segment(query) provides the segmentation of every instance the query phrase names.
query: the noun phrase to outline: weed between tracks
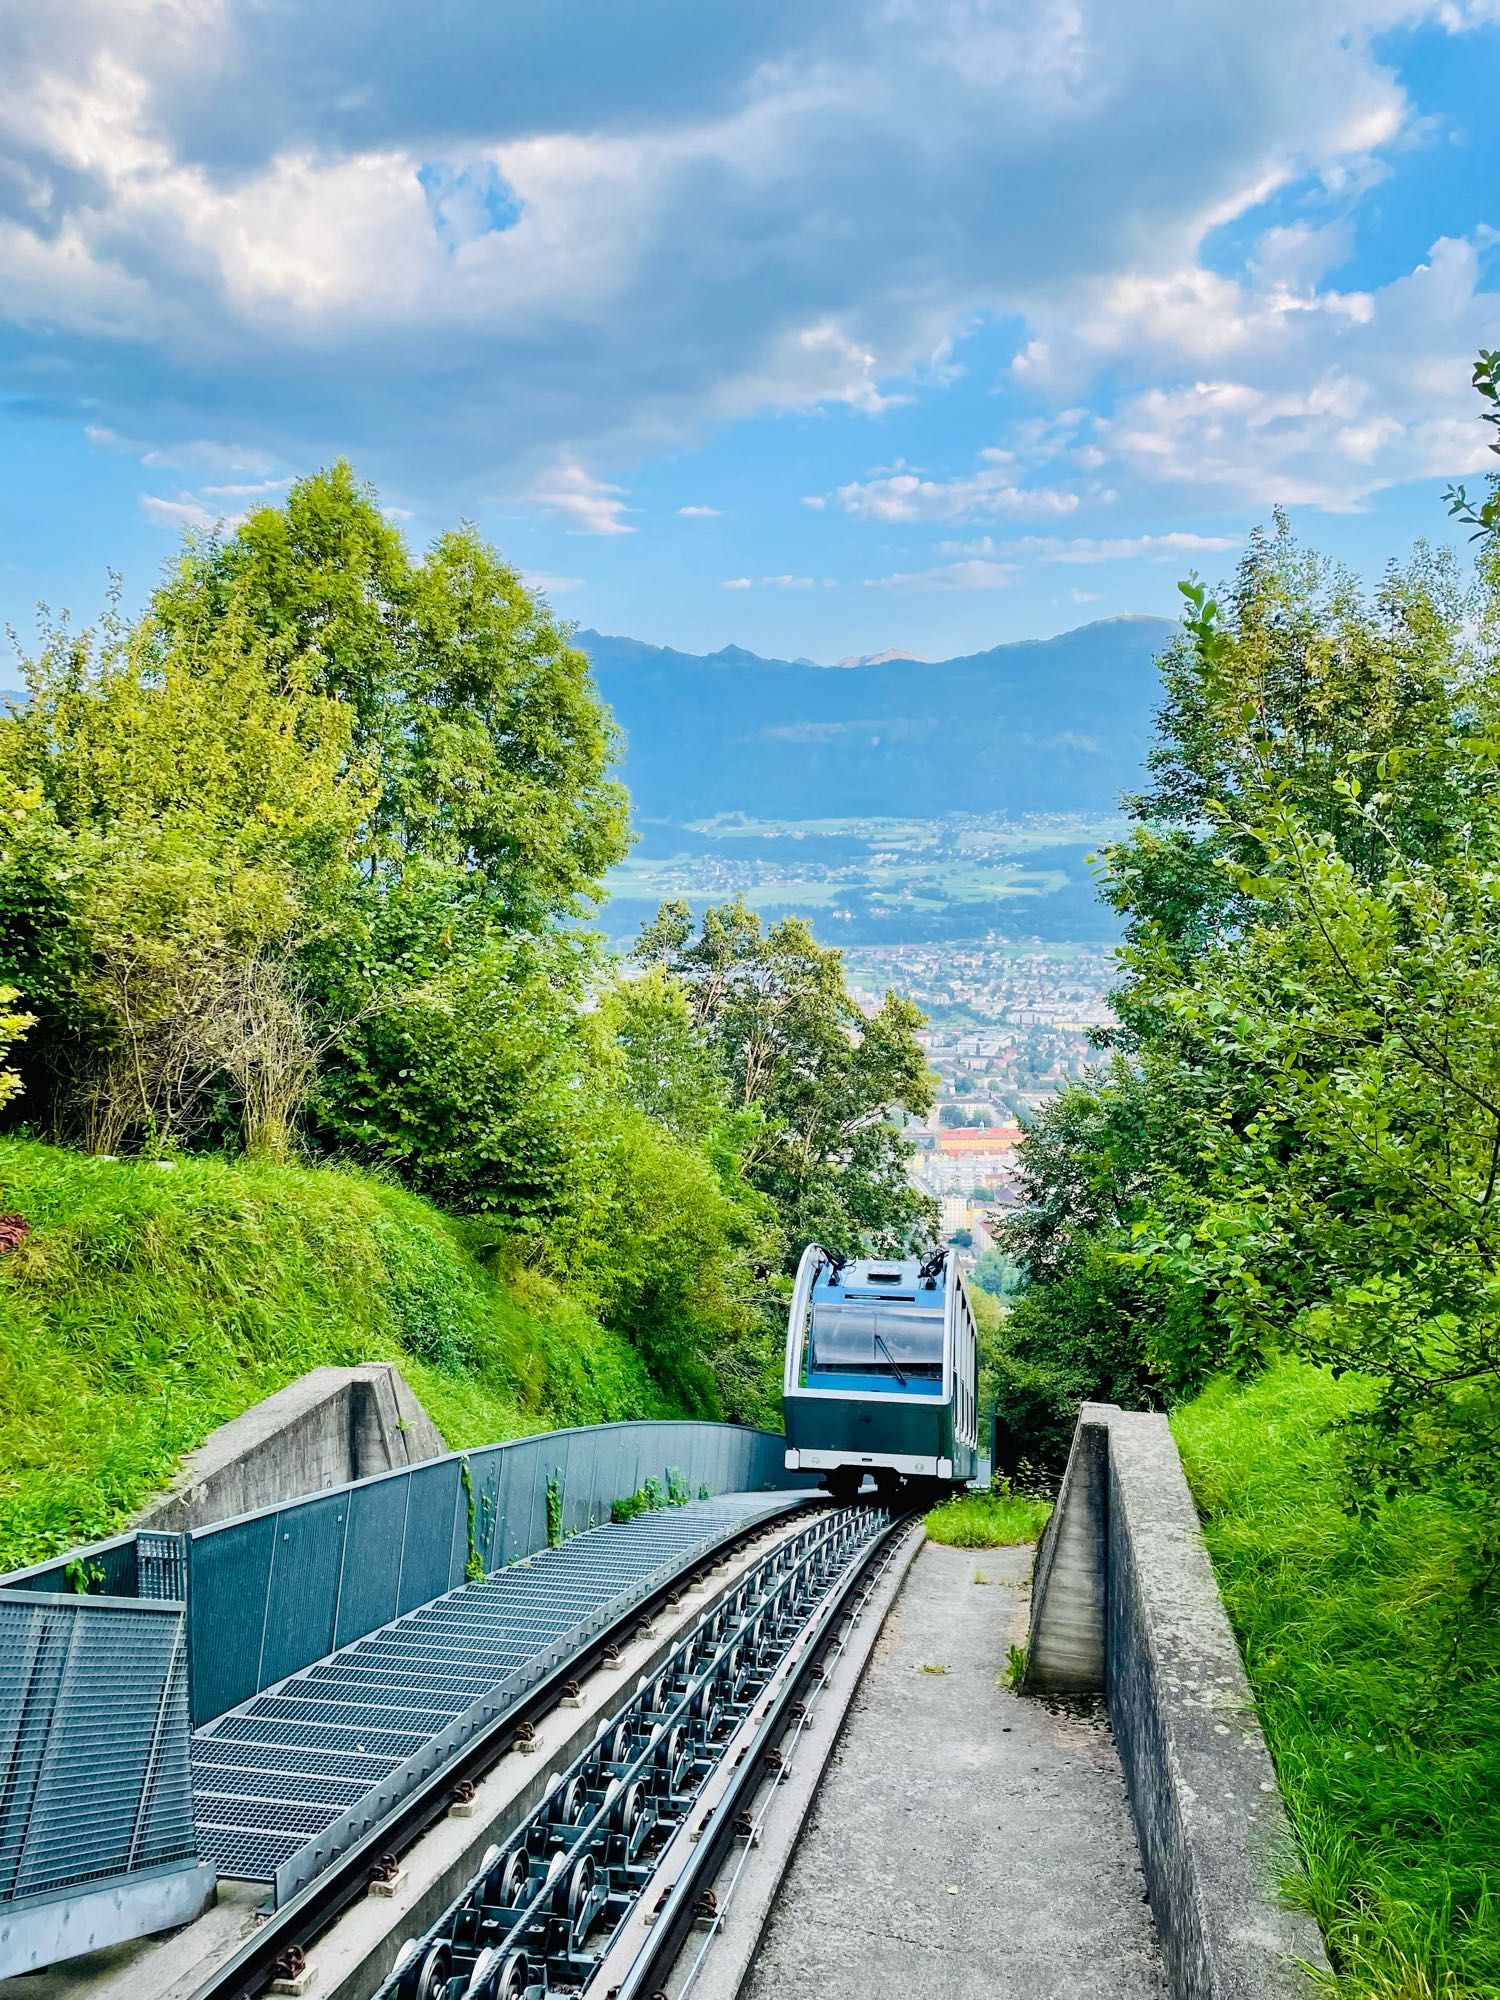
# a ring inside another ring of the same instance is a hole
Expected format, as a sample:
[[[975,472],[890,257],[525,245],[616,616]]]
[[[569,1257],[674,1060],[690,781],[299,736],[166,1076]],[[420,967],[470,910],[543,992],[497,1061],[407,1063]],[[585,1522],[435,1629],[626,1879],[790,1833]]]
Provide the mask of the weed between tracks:
[[[1040,1533],[1051,1511],[1049,1502],[1005,1492],[960,1494],[929,1511],[925,1523],[928,1539],[950,1546],[966,1548],[1001,1547],[1033,1542]]]

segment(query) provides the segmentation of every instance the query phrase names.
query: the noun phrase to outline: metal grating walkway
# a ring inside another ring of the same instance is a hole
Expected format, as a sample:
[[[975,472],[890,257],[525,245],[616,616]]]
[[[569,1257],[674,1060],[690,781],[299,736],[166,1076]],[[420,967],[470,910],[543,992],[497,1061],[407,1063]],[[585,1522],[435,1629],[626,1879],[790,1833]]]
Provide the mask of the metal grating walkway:
[[[469,1736],[670,1575],[741,1527],[797,1505],[801,1496],[785,1492],[726,1495],[590,1531],[420,1607],[268,1689],[195,1733],[193,1767],[200,1854],[226,1876],[274,1883],[279,1903],[357,1839]]]

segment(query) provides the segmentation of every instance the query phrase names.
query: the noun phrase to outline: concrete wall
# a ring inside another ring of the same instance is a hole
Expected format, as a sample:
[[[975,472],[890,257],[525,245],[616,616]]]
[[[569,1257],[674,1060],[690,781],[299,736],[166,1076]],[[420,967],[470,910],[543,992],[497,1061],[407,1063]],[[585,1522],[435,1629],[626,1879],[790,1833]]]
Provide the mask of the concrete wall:
[[[1127,1779],[1148,1889],[1175,1995],[1181,2000],[1291,2000],[1312,1990],[1304,1966],[1328,1972],[1321,1937],[1312,1919],[1284,1907],[1278,1884],[1296,1869],[1295,1848],[1231,1627],[1214,1576],[1167,1419],[1085,1404],[1057,1507],[1037,1559],[1025,1689],[1044,1696],[1104,1692]]]
[[[317,1368],[218,1429],[191,1455],[171,1489],[136,1515],[134,1525],[178,1533],[440,1455],[447,1450],[442,1437],[400,1372],[388,1363]]]

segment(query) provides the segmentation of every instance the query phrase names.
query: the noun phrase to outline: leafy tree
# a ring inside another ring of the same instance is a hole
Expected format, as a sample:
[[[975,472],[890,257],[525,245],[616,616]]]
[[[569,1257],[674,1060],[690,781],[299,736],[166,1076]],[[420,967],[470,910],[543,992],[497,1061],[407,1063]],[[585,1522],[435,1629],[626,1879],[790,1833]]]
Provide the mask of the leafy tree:
[[[1007,1231],[1028,1283],[1007,1322],[1007,1352],[1021,1371],[1015,1393],[1042,1397],[1031,1419],[1059,1441],[1067,1399],[1089,1394],[1139,1402],[1198,1385],[1213,1368],[1251,1369],[1272,1342],[1332,1358],[1327,1312],[1347,1277],[1355,1292],[1390,1271],[1348,1260],[1356,1211],[1399,1264],[1408,1256],[1393,1190],[1376,1202],[1360,1122],[1345,1099],[1381,1042],[1373,1014],[1356,1023],[1328,987],[1337,965],[1323,936],[1378,935],[1377,912],[1396,897],[1387,972],[1415,935],[1406,882],[1458,885],[1493,845],[1479,829],[1492,785],[1482,744],[1494,733],[1494,664],[1473,638],[1493,630],[1493,602],[1470,602],[1452,563],[1423,551],[1368,595],[1338,571],[1301,553],[1281,522],[1274,537],[1255,537],[1222,606],[1191,583],[1183,632],[1162,663],[1166,692],[1149,793],[1128,803],[1139,831],[1108,854],[1105,893],[1127,919],[1112,1061],[1040,1118],[1021,1149],[1030,1204]],[[1433,1368],[1409,1352],[1381,1405],[1382,1467],[1417,1475],[1463,1456],[1439,1444]],[[1415,1166],[1421,1151],[1378,1065],[1368,1088],[1396,1153]],[[1378,1376],[1395,1362],[1371,1340],[1344,1362]],[[1316,1206],[1324,1221],[1342,1217],[1341,1250],[1311,1223]]]
[[[1164,1177],[1136,1230],[1142,1265],[1206,1300],[1221,1353],[1252,1357],[1276,1343],[1378,1383],[1379,1398],[1353,1422],[1362,1495],[1433,1480],[1461,1490],[1491,1577],[1500,1569],[1500,1495],[1494,1475],[1500,1432],[1500,813],[1493,801],[1500,709],[1490,705],[1485,733],[1448,746],[1467,805],[1459,840],[1437,859],[1403,853],[1382,760],[1371,774],[1349,769],[1332,790],[1355,830],[1344,844],[1270,782],[1237,836],[1258,850],[1258,866],[1236,872],[1236,888],[1256,912],[1233,951],[1216,952],[1163,998],[1223,1063],[1254,1079],[1259,1106],[1247,1121],[1204,1103],[1191,1130],[1199,1172]],[[1383,878],[1366,881],[1340,848],[1380,840],[1390,858]],[[1151,1345],[1164,1372],[1182,1368],[1170,1323],[1150,1329]]]
[[[148,622],[129,631],[109,621],[92,633],[55,626],[25,670],[30,701],[0,718],[0,791],[13,829],[0,861],[0,969],[33,997],[38,1030],[27,1053],[28,1108],[106,1151],[132,1140],[189,1138],[213,1117],[215,1081],[226,1078],[252,1145],[284,1144],[286,1069],[295,1037],[266,1037],[267,967],[287,962],[350,867],[373,782],[353,754],[343,705],[312,691],[300,661],[271,650],[237,619],[193,637],[168,640]]]
[[[607,1112],[590,1150],[592,1198],[569,1254],[570,1271],[606,1324],[626,1331],[668,1393],[685,1408],[755,1420],[770,1415],[770,1347],[755,1270],[775,1248],[775,1231],[768,1204],[735,1175],[635,1107],[620,1105]]]
[[[324,1014],[345,1024],[332,1043],[308,1105],[313,1134],[327,1149],[388,1168],[430,1198],[460,1213],[485,1215],[524,1238],[546,1233],[576,1209],[586,1172],[583,1139],[599,1088],[600,1038],[583,1009],[594,956],[586,941],[566,931],[518,932],[503,921],[480,879],[440,866],[414,862],[380,893],[355,896],[340,928],[309,954],[309,974]]]
[[[971,1276],[970,1285],[984,1291],[997,1300],[1007,1299],[1017,1290],[1020,1278],[1020,1271],[1016,1260],[994,1243],[979,1256]]]
[[[424,558],[416,561],[367,488],[343,462],[294,484],[282,503],[256,509],[229,535],[189,540],[181,561],[153,598],[154,623],[168,639],[228,625],[308,661],[315,690],[342,703],[352,718],[351,751],[381,773],[363,833],[370,874],[393,875],[417,860],[479,873],[510,919],[533,926],[596,895],[600,877],[626,846],[626,795],[607,773],[617,749],[616,731],[593,690],[587,660],[508,564],[468,525],[438,537]]]
[[[34,1017],[23,1012],[2,1010],[12,1009],[20,996],[15,988],[0,986],[0,1106],[18,1094],[23,1087],[18,1072],[3,1065],[12,1045],[34,1024]]]
[[[801,920],[785,919],[763,932],[758,917],[740,902],[709,909],[696,927],[687,904],[669,901],[643,933],[635,957],[676,980],[687,999],[693,1021],[722,1064],[732,1105],[759,1112],[763,1125],[744,1155],[746,1177],[776,1205],[790,1259],[811,1239],[850,1253],[864,1244],[893,1251],[932,1231],[935,1207],[909,1184],[910,1145],[892,1120],[900,1114],[924,1115],[931,1106],[934,1084],[916,1035],[923,1018],[910,1003],[889,992],[874,1016],[864,1017],[847,991],[840,952],[820,947]]]
[[[1477,504],[1471,501],[1464,485],[1455,483],[1445,494],[1451,515],[1471,525],[1475,531],[1474,540],[1500,537],[1500,474],[1491,478],[1488,498]],[[1474,365],[1473,386],[1488,406],[1482,420],[1496,431],[1489,448],[1500,455],[1500,350],[1481,350]]]

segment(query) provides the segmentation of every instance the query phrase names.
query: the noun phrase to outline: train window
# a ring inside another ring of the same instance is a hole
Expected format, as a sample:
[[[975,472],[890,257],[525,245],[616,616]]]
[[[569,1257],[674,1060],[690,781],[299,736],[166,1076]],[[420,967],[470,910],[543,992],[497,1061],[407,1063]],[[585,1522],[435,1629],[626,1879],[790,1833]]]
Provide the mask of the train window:
[[[898,1311],[884,1310],[879,1303],[856,1301],[819,1301],[812,1308],[809,1365],[813,1371],[862,1372],[927,1380],[941,1377],[943,1330],[941,1312],[914,1312],[908,1307]]]

